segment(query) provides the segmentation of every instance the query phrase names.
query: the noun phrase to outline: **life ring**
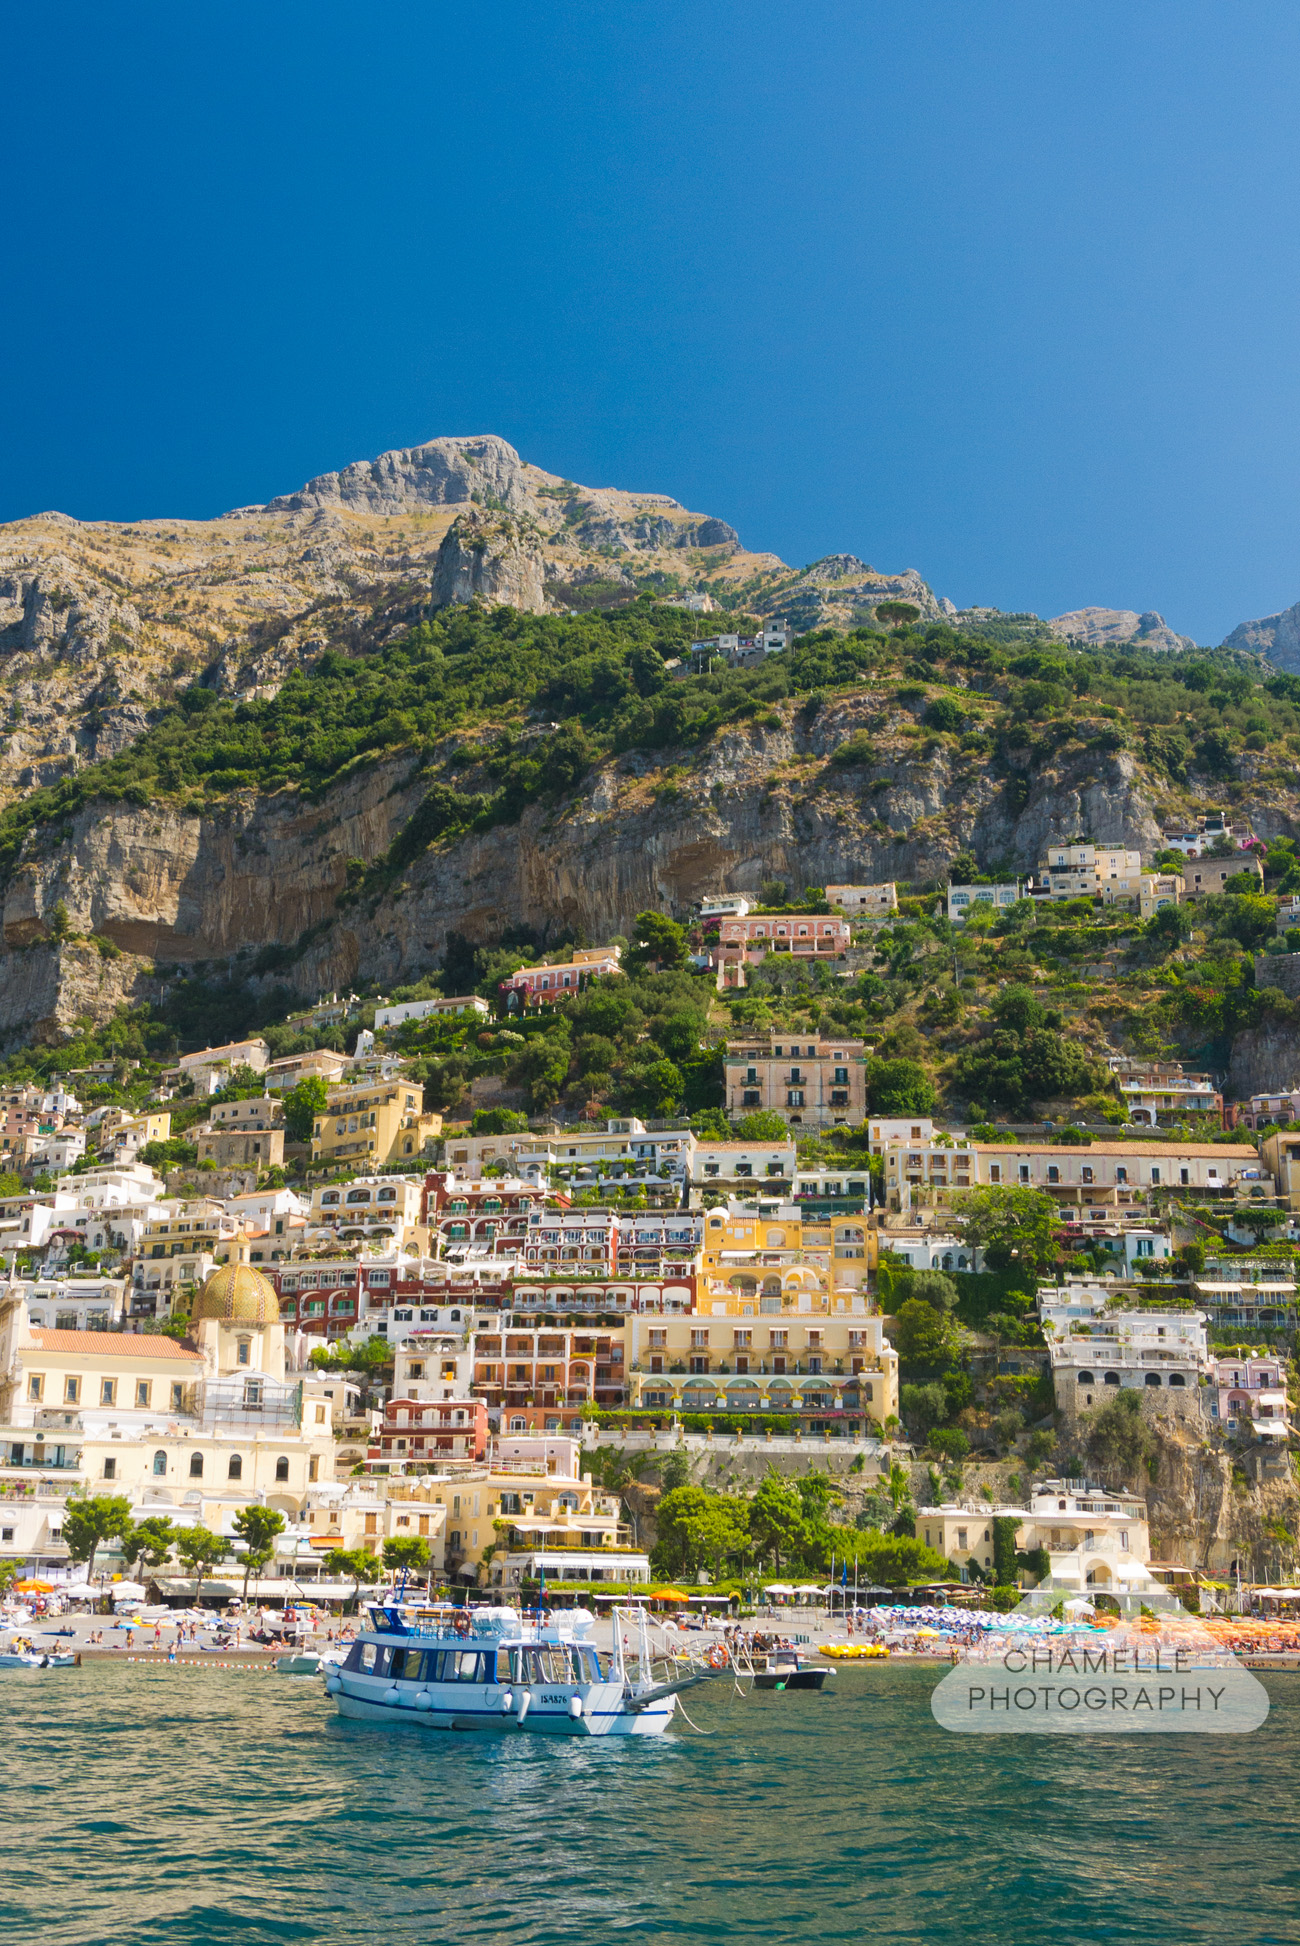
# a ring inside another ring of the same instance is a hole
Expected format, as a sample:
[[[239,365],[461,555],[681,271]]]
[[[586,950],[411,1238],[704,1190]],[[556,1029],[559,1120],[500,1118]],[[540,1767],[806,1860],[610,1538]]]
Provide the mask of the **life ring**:
[[[715,1669],[721,1669],[728,1665],[729,1657],[725,1648],[720,1645],[716,1645],[709,1653],[707,1658],[708,1666]]]

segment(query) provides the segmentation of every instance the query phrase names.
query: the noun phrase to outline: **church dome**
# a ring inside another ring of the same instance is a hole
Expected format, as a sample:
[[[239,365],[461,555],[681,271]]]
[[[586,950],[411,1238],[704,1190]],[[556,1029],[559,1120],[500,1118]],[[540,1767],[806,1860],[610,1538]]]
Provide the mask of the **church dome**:
[[[210,1319],[225,1323],[264,1327],[280,1320],[279,1303],[274,1288],[258,1270],[248,1264],[229,1264],[213,1271],[194,1300],[191,1314],[194,1321]]]

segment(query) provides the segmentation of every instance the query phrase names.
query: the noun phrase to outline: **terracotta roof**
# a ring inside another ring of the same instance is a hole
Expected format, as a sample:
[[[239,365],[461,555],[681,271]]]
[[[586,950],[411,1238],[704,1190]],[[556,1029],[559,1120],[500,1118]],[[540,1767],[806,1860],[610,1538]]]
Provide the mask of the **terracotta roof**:
[[[1234,1160],[1248,1157],[1255,1161],[1260,1159],[1254,1145],[1243,1145],[1112,1141],[1089,1145],[1055,1144],[1049,1142],[1003,1143],[974,1143],[971,1148],[989,1156],[1027,1154],[1102,1155],[1121,1159],[1130,1155],[1176,1158],[1181,1157]],[[953,1150],[948,1152],[959,1156],[963,1151]],[[900,1142],[899,1146],[908,1147],[908,1143]]]
[[[108,1353],[117,1353],[127,1356],[203,1362],[203,1355],[163,1335],[67,1330],[33,1327],[32,1334],[39,1348],[45,1350]]]

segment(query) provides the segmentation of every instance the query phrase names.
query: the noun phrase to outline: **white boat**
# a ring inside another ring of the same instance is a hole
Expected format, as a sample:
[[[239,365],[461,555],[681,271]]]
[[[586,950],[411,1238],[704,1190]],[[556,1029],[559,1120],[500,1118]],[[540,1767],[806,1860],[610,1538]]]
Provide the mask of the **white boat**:
[[[545,1622],[527,1622],[512,1608],[488,1607],[463,1611],[458,1624],[410,1613],[395,1605],[371,1607],[371,1626],[357,1637],[344,1663],[326,1675],[326,1686],[343,1716],[391,1726],[404,1723],[424,1729],[499,1734],[528,1730],[557,1736],[655,1735],[667,1730],[679,1693],[730,1667],[726,1651],[713,1650],[713,1663],[663,1656],[657,1669],[644,1609],[614,1609],[614,1650],[604,1656],[586,1639],[595,1618],[584,1611],[564,1612]]]
[[[73,1652],[54,1653],[14,1649],[0,1651],[0,1669],[16,1668],[33,1669],[58,1668],[79,1666],[80,1656]]]
[[[318,1651],[303,1649],[278,1656],[275,1667],[278,1673],[296,1675],[314,1675],[341,1666],[345,1658],[340,1652],[333,1650]]]

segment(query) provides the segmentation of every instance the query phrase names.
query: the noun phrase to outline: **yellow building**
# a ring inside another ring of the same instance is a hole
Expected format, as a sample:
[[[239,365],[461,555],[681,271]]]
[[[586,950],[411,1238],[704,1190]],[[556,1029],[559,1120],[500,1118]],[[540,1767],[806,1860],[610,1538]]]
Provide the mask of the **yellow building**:
[[[863,1287],[875,1240],[863,1219],[820,1218],[806,1223],[795,1213],[772,1217],[733,1207],[707,1213],[696,1311],[682,1316],[635,1314],[624,1326],[625,1368],[632,1407],[691,1411],[792,1412],[815,1430],[834,1430],[837,1420],[851,1433],[898,1416],[897,1357]]]
[[[255,1498],[295,1515],[311,1484],[333,1478],[334,1442],[329,1401],[307,1397],[303,1382],[285,1378],[284,1335],[274,1288],[251,1266],[240,1262],[213,1271],[194,1301],[190,1340],[183,1345],[163,1335],[46,1330],[30,1325],[25,1296],[17,1288],[0,1301],[0,1445],[12,1464],[58,1467],[90,1492],[123,1492],[145,1511],[174,1509],[221,1532],[230,1513]]]
[[[312,1159],[345,1162],[361,1169],[420,1156],[426,1144],[441,1134],[442,1120],[440,1114],[422,1112],[422,1085],[397,1077],[388,1080],[368,1075],[330,1090],[326,1112],[314,1122]]]

